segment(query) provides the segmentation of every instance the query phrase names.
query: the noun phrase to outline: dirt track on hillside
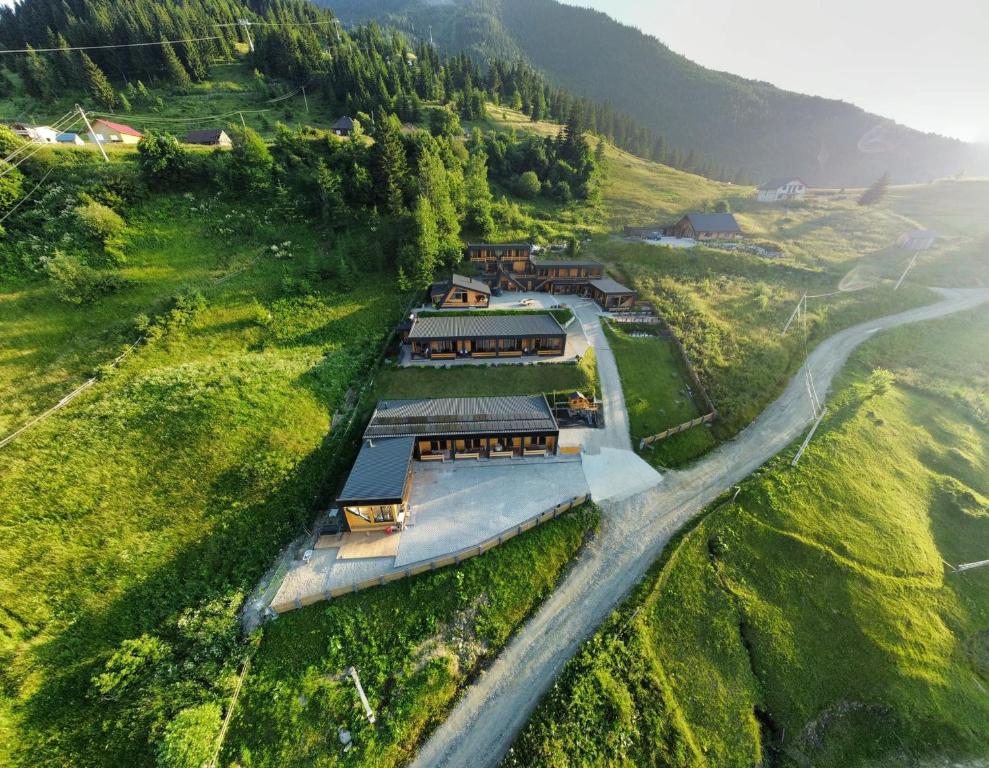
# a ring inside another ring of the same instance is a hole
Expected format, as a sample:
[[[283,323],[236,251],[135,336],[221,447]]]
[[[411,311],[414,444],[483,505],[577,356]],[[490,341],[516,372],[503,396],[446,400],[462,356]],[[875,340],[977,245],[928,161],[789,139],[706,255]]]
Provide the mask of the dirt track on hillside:
[[[801,369],[778,399],[734,439],[688,469],[668,472],[658,486],[615,503],[604,502],[601,532],[584,551],[565,580],[475,684],[468,689],[451,714],[419,752],[412,765],[418,768],[486,768],[498,765],[544,693],[579,646],[634,587],[674,533],[724,491],[738,483],[800,436],[814,417]],[[824,394],[852,351],[875,332],[899,325],[948,315],[989,302],[989,290],[941,290],[941,302],[851,327],[822,342],[804,364],[810,367],[818,392]]]

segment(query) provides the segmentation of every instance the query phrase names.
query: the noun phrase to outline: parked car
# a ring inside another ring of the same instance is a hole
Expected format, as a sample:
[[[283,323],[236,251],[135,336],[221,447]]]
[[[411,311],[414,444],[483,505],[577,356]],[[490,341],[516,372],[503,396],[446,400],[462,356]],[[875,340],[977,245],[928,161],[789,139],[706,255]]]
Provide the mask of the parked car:
[[[529,307],[536,305],[537,302],[534,299],[528,298],[520,301],[519,304],[520,306]]]

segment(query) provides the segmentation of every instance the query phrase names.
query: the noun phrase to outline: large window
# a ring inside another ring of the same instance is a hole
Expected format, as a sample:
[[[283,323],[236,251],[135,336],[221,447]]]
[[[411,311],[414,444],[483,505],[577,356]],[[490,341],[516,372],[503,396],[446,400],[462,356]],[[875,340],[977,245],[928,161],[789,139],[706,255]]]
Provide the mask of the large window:
[[[473,341],[473,348],[475,352],[496,352],[498,341],[495,339],[481,339]]]

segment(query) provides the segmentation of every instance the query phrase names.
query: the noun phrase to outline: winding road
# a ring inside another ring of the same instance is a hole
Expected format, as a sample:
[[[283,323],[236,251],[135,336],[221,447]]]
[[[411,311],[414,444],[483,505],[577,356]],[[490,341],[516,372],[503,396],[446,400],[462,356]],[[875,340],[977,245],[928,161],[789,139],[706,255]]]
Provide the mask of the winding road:
[[[848,328],[819,344],[779,398],[739,435],[687,469],[667,472],[656,486],[626,498],[600,502],[603,513],[600,534],[588,545],[563,582],[474,685],[470,686],[450,715],[423,746],[412,764],[416,768],[487,768],[498,765],[541,698],[578,647],[637,584],[673,534],[723,492],[738,483],[800,436],[813,420],[813,411],[805,383],[805,368],[809,367],[819,392],[825,392],[854,349],[878,331],[913,322],[941,317],[989,302],[989,290],[936,289],[943,299],[936,303]],[[625,424],[625,448],[637,460],[627,443],[627,423],[613,359],[602,332],[593,332],[581,311],[581,319],[602,365],[601,383],[608,424]]]

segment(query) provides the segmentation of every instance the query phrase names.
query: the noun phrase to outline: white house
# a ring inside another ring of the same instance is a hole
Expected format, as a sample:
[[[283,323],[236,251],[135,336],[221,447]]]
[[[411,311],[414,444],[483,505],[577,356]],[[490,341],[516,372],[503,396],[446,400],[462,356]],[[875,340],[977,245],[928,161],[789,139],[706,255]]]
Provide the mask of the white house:
[[[790,177],[773,179],[760,186],[758,190],[758,202],[773,202],[793,200],[799,200],[803,198],[808,186],[798,177]]]
[[[35,126],[22,123],[14,123],[11,127],[15,134],[35,143],[50,144],[56,143],[58,132],[47,126]]]

